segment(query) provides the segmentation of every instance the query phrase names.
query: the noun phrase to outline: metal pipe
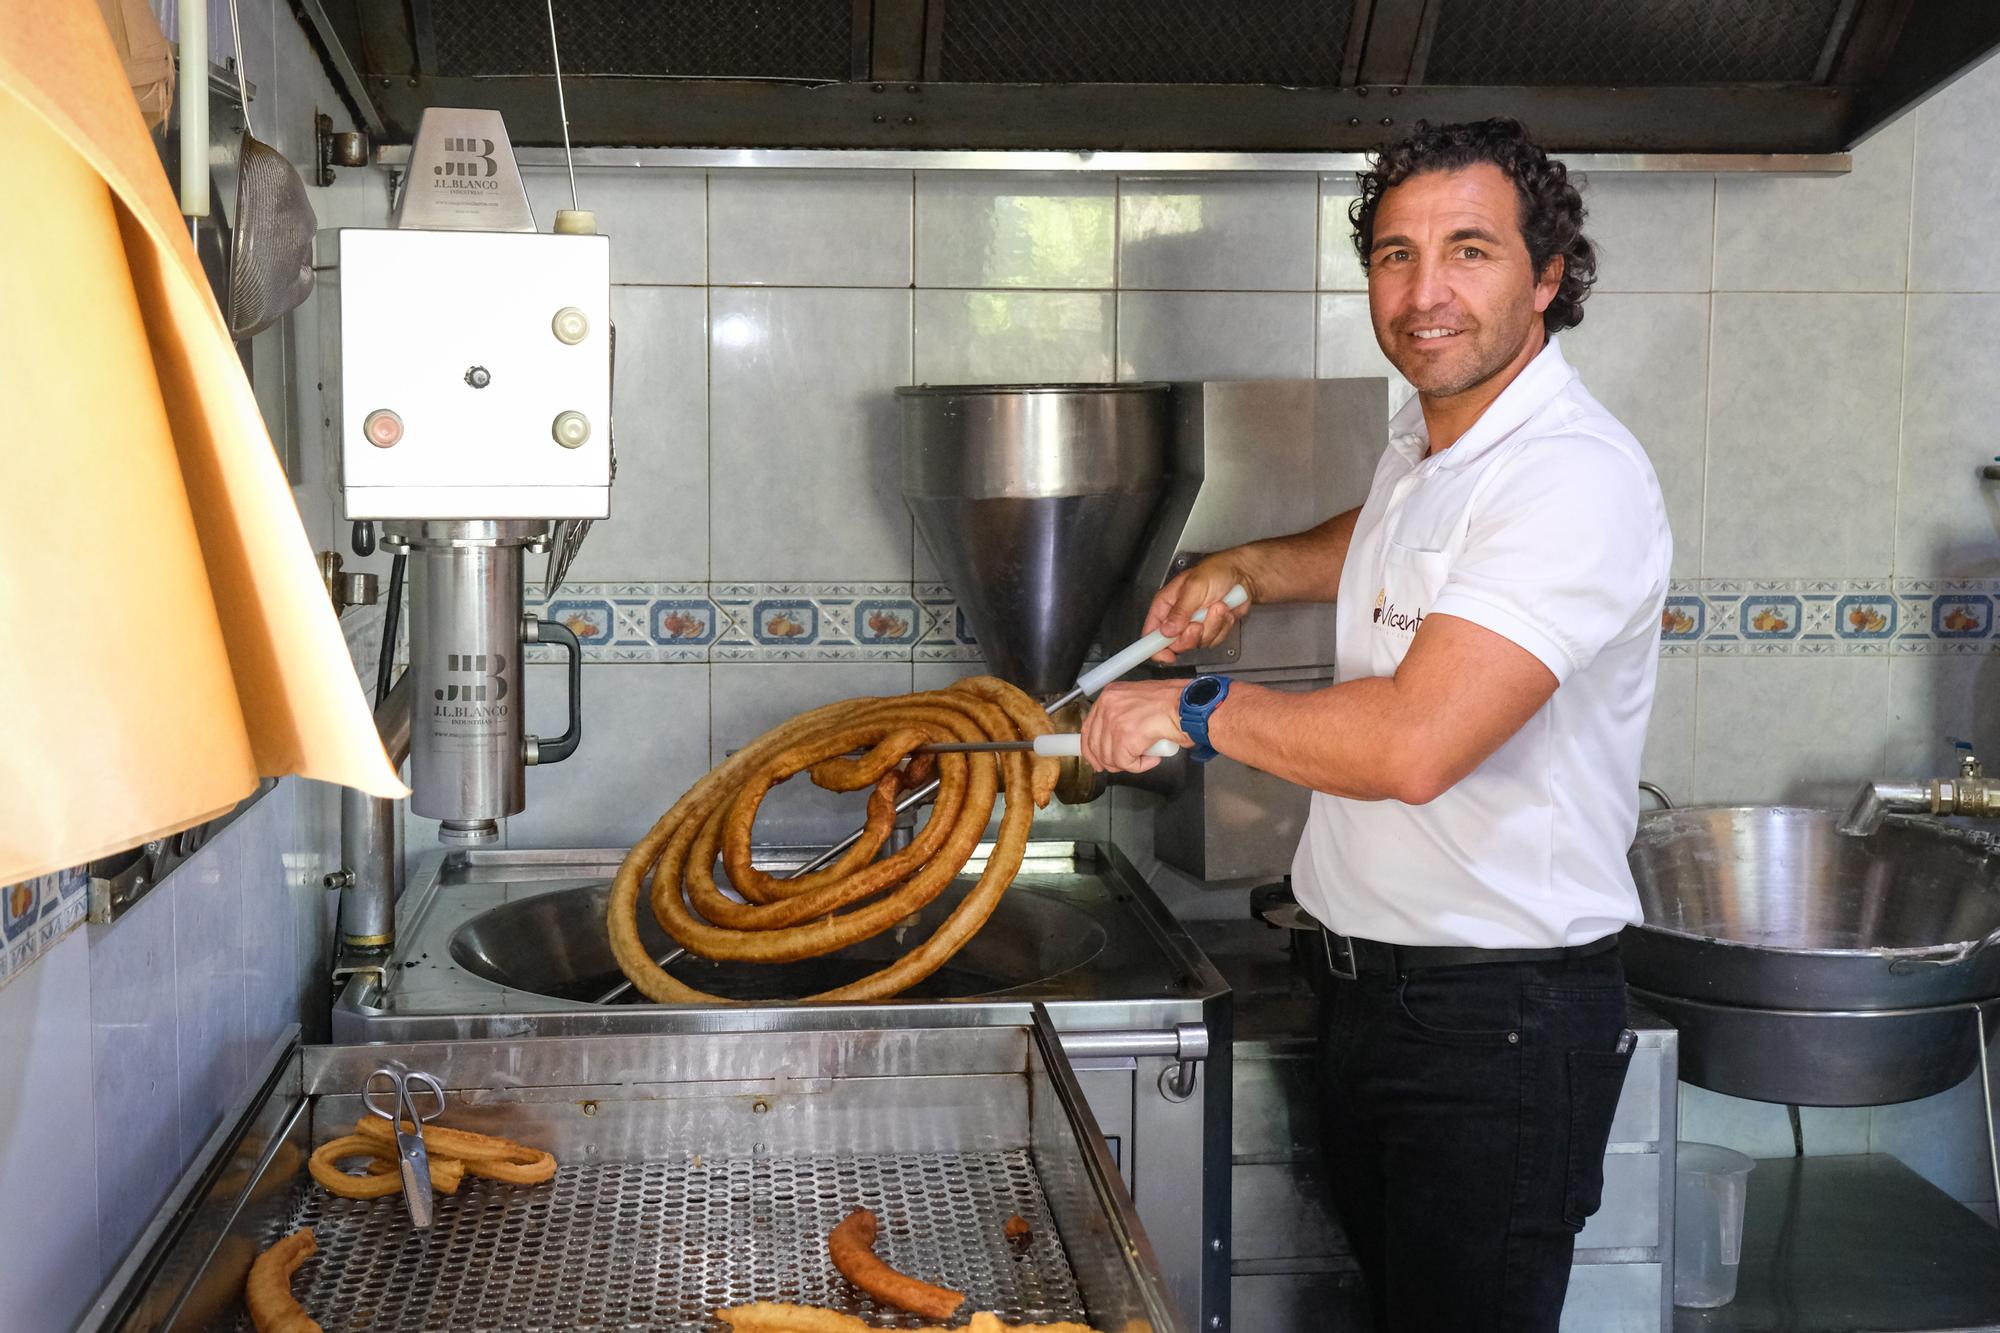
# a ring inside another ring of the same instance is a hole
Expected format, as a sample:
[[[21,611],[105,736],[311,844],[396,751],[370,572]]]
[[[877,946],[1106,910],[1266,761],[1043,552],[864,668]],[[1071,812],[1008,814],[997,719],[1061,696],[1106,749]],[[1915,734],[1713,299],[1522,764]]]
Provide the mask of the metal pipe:
[[[340,889],[338,930],[343,948],[386,949],[393,943],[395,905],[402,892],[402,864],[396,848],[396,802],[344,787],[341,804],[342,872],[334,880]],[[375,723],[391,765],[399,771],[410,753],[412,678],[407,670],[376,709]]]

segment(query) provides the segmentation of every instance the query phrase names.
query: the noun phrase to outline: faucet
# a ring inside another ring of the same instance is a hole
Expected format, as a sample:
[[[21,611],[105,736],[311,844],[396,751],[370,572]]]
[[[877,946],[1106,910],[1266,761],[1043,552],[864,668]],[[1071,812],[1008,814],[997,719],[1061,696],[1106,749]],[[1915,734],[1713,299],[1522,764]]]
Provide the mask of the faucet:
[[[1955,747],[1963,752],[1956,778],[1935,778],[1916,783],[1870,783],[1861,788],[1838,826],[1840,833],[1860,837],[1876,832],[1890,813],[2000,818],[2000,780],[1987,778],[1969,743],[1956,740]]]

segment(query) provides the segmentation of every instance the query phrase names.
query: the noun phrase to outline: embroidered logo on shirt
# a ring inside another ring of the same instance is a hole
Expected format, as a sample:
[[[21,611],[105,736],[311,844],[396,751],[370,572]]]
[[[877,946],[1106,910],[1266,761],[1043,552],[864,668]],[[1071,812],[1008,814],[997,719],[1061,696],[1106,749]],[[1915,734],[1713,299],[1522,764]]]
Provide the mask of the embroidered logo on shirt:
[[[1420,628],[1426,613],[1420,608],[1413,614],[1400,610],[1393,604],[1386,602],[1386,588],[1378,591],[1372,619],[1374,623],[1401,632],[1413,633]]]

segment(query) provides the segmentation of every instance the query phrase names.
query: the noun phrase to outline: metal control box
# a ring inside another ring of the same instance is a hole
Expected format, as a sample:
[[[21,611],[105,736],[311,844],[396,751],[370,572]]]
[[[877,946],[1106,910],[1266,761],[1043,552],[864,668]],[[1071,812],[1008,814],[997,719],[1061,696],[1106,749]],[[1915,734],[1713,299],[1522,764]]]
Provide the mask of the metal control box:
[[[319,236],[323,353],[338,392],[328,392],[348,519],[550,519],[607,517],[612,468],[609,243],[602,235],[344,229]]]

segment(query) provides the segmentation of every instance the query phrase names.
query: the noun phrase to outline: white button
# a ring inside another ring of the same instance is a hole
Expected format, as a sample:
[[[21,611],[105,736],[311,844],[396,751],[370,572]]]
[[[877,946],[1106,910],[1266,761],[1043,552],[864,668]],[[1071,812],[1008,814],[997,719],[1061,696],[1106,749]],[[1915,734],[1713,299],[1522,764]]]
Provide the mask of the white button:
[[[558,311],[552,319],[552,329],[558,340],[567,345],[574,345],[584,340],[589,330],[588,319],[580,309],[570,306]]]
[[[565,411],[555,418],[552,427],[553,438],[565,448],[574,449],[579,447],[589,439],[591,433],[590,422],[581,412]]]

